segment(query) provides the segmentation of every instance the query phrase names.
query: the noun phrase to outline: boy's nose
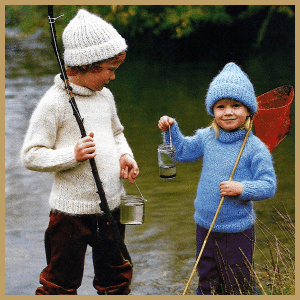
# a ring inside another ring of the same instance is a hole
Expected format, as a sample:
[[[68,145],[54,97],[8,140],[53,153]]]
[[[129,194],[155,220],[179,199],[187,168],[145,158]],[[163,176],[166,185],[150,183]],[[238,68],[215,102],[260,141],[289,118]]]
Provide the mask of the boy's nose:
[[[232,108],[226,108],[225,113],[225,115],[233,115],[233,111]]]
[[[110,81],[112,81],[116,79],[116,77],[114,73],[110,78]]]

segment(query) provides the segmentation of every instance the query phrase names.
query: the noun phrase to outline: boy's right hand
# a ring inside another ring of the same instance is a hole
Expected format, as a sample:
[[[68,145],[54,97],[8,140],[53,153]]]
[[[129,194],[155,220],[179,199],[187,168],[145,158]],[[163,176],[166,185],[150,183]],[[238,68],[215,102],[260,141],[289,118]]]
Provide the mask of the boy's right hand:
[[[93,140],[94,133],[91,132],[89,135],[79,140],[75,146],[74,150],[75,156],[76,161],[83,161],[87,159],[94,158],[96,155],[96,151],[95,144]]]
[[[170,126],[172,126],[174,124],[175,120],[172,118],[168,116],[162,116],[159,121],[158,124],[159,129],[163,131],[168,130]]]

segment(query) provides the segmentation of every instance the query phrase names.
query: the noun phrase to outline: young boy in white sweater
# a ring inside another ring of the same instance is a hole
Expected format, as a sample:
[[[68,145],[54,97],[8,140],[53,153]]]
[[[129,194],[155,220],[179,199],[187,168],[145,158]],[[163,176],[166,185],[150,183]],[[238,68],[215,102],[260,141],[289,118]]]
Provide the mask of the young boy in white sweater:
[[[43,172],[54,172],[54,182],[49,201],[51,209],[49,225],[45,234],[45,242],[47,265],[40,275],[41,286],[36,291],[36,295],[76,295],[82,280],[85,254],[88,243],[93,249],[93,259],[95,274],[93,284],[98,294],[129,294],[132,275],[132,266],[113,245],[113,232],[99,206],[99,198],[88,159],[94,157],[110,209],[118,225],[120,232],[124,239],[125,226],[119,223],[119,211],[120,197],[124,190],[120,178],[127,178],[132,184],[140,172],[123,132],[123,127],[118,117],[113,95],[105,86],[115,78],[115,72],[125,59],[126,42],[111,25],[98,16],[81,9],[63,31],[64,59],[69,80],[80,114],[84,120],[84,125],[88,135],[81,139],[79,128],[74,117],[64,83],[59,74],[55,77],[54,84],[46,93],[36,108],[31,118],[21,154],[22,161],[28,169]],[[101,243],[97,239],[97,229],[100,233]]]

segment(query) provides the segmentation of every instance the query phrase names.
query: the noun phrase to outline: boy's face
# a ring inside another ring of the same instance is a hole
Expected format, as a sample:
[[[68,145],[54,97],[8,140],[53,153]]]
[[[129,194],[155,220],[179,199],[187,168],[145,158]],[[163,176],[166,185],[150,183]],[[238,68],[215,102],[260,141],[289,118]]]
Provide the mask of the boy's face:
[[[232,99],[220,99],[214,106],[214,114],[216,122],[216,123],[226,131],[231,131],[236,129],[242,126],[245,122],[247,117],[250,113],[248,112],[247,108],[238,101],[236,101]]]
[[[103,89],[103,87],[107,85],[110,81],[115,80],[115,73],[116,69],[120,66],[121,63],[117,63],[115,62],[113,63],[109,61],[106,61],[99,65],[99,69],[98,71],[88,72],[84,74],[80,73],[76,74],[78,80],[77,84],[88,88],[94,91],[99,91]]]

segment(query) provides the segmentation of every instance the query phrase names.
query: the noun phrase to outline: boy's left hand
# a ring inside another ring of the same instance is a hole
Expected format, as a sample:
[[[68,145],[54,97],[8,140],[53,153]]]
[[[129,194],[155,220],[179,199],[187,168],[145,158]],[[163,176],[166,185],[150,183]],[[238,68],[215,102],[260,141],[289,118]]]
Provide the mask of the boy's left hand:
[[[225,196],[237,196],[242,194],[243,190],[243,184],[239,182],[233,181],[224,181],[220,183],[220,192],[222,197]]]
[[[120,159],[120,166],[121,170],[120,172],[120,176],[125,179],[128,179],[129,182],[132,183],[136,180],[135,179],[139,174],[139,169],[137,164],[135,160],[129,155],[125,154],[126,155],[122,155]]]

